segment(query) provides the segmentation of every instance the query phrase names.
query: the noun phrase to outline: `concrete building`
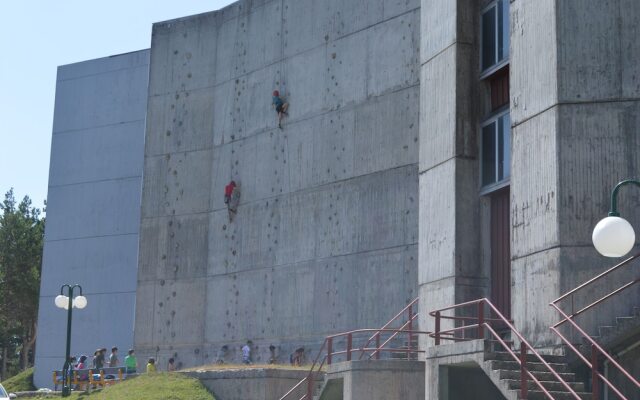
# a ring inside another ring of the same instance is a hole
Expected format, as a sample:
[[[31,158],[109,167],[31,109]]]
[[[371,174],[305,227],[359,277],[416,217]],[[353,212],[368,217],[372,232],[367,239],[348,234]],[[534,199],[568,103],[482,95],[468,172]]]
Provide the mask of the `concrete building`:
[[[136,52],[63,66],[58,69],[51,153],[46,226],[40,299],[34,383],[39,387],[52,387],[51,371],[62,368],[65,352],[67,312],[55,307],[54,300],[63,284],[81,284],[88,303],[86,309],[74,311],[71,354],[92,356],[96,348],[117,346],[125,350],[132,347],[136,287],[139,221],[142,180],[142,163],[149,63],[149,50]]]
[[[301,345],[313,356],[326,335],[351,329],[379,327],[416,296],[420,297],[420,330],[435,330],[430,311],[486,297],[541,354],[562,354],[559,337],[548,329],[562,318],[548,303],[616,263],[597,254],[591,243],[592,228],[608,212],[610,191],[619,180],[639,175],[640,52],[640,4],[631,1],[423,0],[244,0],[214,12],[154,24],[150,54],[146,114],[145,143],[135,157],[144,167],[139,223],[139,241],[134,342],[140,356],[175,357],[181,367],[213,363],[222,344],[231,347],[226,361],[240,361],[239,350],[246,340],[253,340],[254,361],[265,362],[273,344],[281,361]],[[478,341],[441,346],[422,335],[423,363],[396,373],[408,380],[424,369],[425,389],[406,392],[425,399],[515,398],[513,386],[492,370],[495,354]],[[600,342],[637,376],[639,318],[626,319],[640,304],[640,289],[634,287],[576,319],[591,336],[606,331]],[[623,268],[570,299],[574,312],[638,275],[630,268]],[[630,190],[621,195],[620,210],[633,226],[640,225],[639,194]],[[224,186],[235,179],[242,195],[236,217],[231,222],[223,200]],[[269,103],[272,90],[279,90],[291,105],[282,130]],[[358,363],[358,378],[365,382],[394,366],[387,362],[378,367]],[[568,358],[549,358],[582,376],[579,364]],[[327,375],[353,379],[355,368],[341,366]],[[348,398],[358,398],[356,381],[331,386],[348,389]],[[635,389],[610,370],[608,376],[631,394]],[[474,310],[457,310],[455,316],[478,317]],[[474,394],[465,391],[462,382],[474,382]],[[590,391],[588,379],[574,387]]]
[[[246,340],[253,340],[255,362],[267,360],[269,345],[274,344],[283,363],[296,348],[304,345],[310,358],[328,333],[381,324],[417,294],[418,185],[418,73],[419,1],[324,2],[295,0],[239,2],[216,12],[155,24],[153,28],[146,135],[135,340],[139,355],[174,356],[178,364],[188,366],[214,362],[221,345],[230,346],[229,359],[239,360],[239,351]],[[225,184],[235,179],[242,193],[236,219],[230,223],[223,197]],[[282,131],[270,101],[275,88],[291,103]]]

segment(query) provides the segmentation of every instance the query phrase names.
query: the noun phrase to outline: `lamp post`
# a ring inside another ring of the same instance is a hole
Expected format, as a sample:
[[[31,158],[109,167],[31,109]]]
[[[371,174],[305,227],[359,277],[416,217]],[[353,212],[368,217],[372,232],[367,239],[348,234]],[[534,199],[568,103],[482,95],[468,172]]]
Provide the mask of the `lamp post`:
[[[73,285],[65,284],[60,288],[60,294],[55,299],[55,305],[59,308],[64,309],[68,311],[67,327],[66,350],[65,360],[62,372],[62,377],[63,381],[62,386],[62,397],[66,397],[71,394],[70,375],[72,368],[70,361],[71,324],[72,322],[72,309],[75,307],[79,309],[85,308],[87,304],[87,299],[82,294],[82,287],[77,284]],[[75,288],[79,289],[80,295],[74,298],[73,293]],[[67,289],[68,295],[64,295],[64,289]]]
[[[619,216],[617,205],[617,201],[618,193],[621,187],[632,184],[640,187],[640,181],[634,180],[623,180],[616,185],[611,194],[611,202],[609,216],[601,220],[594,229],[592,236],[593,243],[597,251],[604,256],[609,257],[621,257],[628,253],[633,247],[635,243],[635,233],[630,223]]]

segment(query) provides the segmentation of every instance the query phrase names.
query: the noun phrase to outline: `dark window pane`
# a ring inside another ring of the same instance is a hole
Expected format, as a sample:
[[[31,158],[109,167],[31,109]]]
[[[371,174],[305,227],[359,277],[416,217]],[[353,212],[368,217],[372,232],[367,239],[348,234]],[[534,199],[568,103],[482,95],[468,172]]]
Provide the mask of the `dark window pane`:
[[[511,115],[507,114],[500,118],[500,124],[502,127],[503,142],[503,146],[502,159],[503,165],[502,169],[503,173],[500,179],[508,179],[510,176],[510,145],[511,141],[510,134],[510,116]]]
[[[481,59],[482,71],[487,69],[496,63],[496,7],[490,7],[482,16],[482,50]]]
[[[497,61],[499,62],[504,60],[509,57],[510,28],[509,19],[509,0],[499,0],[497,5],[498,15],[498,54]]]
[[[482,128],[482,187],[493,183],[497,180],[496,179],[496,123],[494,122]]]

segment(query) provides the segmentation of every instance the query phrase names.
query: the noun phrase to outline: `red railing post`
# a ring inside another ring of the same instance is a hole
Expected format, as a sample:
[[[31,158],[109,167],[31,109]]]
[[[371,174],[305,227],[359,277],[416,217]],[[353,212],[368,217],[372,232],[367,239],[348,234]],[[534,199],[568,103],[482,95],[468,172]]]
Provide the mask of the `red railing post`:
[[[484,339],[484,303],[485,302],[481,301],[478,304],[478,338],[480,339]]]
[[[520,351],[520,374],[521,382],[520,399],[527,399],[528,393],[528,381],[526,364],[527,354],[527,348],[525,344],[521,342]]]
[[[408,335],[407,354],[407,360],[410,360],[410,354],[412,345],[413,333],[412,335],[413,328],[412,330],[413,325],[412,320],[413,322],[413,314],[412,305],[409,305],[408,310],[409,318],[408,323],[408,327],[407,325],[408,330],[407,337]]]
[[[353,334],[352,333],[348,333],[347,338],[347,361],[351,361],[352,345]]]
[[[308,381],[307,392],[305,399],[308,400],[312,400],[313,398],[313,389],[314,383],[313,372],[310,372],[308,377]]]
[[[375,338],[376,346],[376,359],[379,360],[380,358],[380,334],[379,330],[376,334]]]
[[[592,400],[599,400],[599,388],[598,365],[598,351],[595,345],[592,344],[591,348],[592,378]]]
[[[327,365],[330,365],[332,361],[332,355],[333,351],[332,350],[333,339],[334,338],[331,337],[327,338]]]
[[[439,345],[440,343],[440,315],[440,311],[436,311],[435,316],[435,345]]]

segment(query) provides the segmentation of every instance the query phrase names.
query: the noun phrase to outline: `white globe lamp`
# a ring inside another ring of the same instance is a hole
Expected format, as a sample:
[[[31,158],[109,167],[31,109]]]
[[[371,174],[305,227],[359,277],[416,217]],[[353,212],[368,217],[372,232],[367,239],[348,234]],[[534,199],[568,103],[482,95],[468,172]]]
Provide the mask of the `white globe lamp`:
[[[594,229],[592,236],[593,243],[597,251],[604,256],[609,257],[621,257],[627,254],[633,248],[635,241],[635,233],[630,223],[621,217],[614,216],[610,216],[601,220]]]
[[[57,295],[54,301],[56,306],[59,308],[63,308],[64,309],[68,308],[68,302],[69,300],[67,296],[61,295]]]
[[[73,301],[73,306],[76,308],[80,309],[84,309],[85,308],[87,304],[87,298],[81,295],[76,297],[75,297]]]

